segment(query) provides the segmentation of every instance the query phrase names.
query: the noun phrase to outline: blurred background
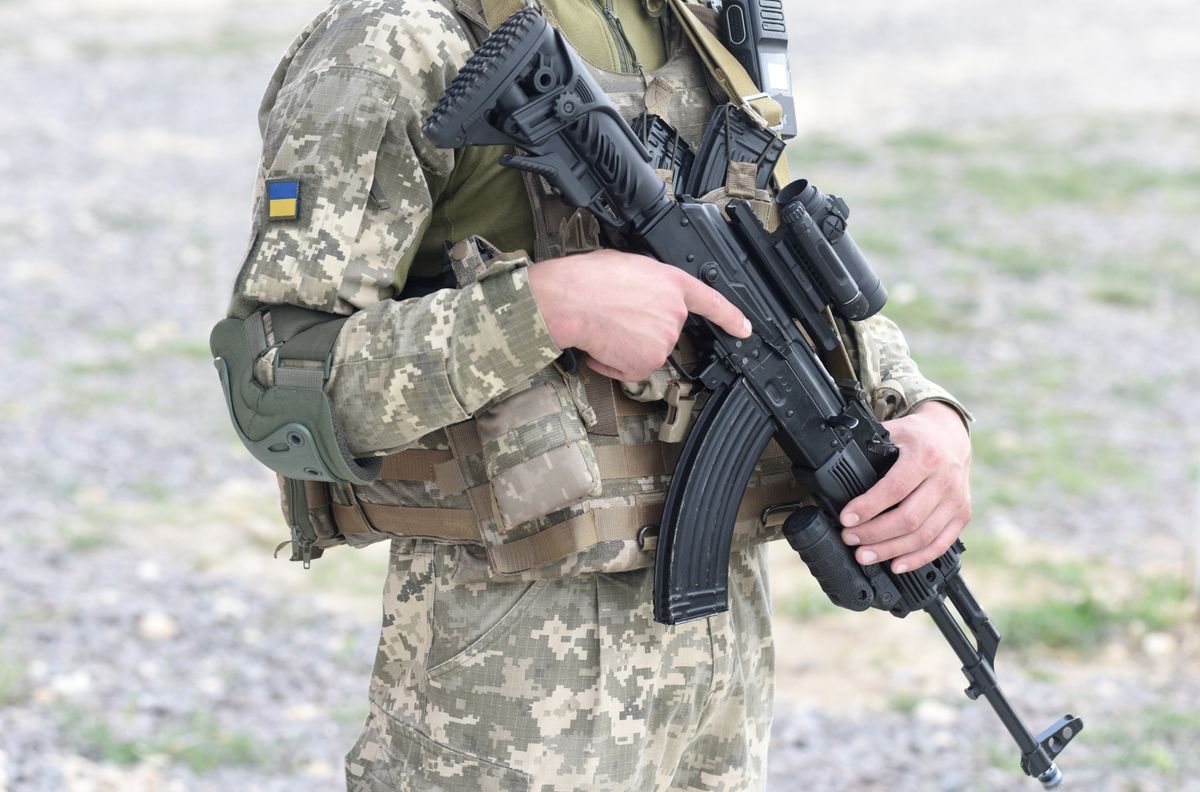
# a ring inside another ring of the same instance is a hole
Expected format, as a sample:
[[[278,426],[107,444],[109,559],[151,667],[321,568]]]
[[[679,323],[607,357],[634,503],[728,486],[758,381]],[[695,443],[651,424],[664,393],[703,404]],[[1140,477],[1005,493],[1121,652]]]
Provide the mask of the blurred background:
[[[341,758],[362,722],[387,551],[334,550],[307,572],[270,554],[285,537],[272,481],[232,435],[207,350],[208,329],[222,315],[246,242],[258,145],[256,106],[278,56],[324,0],[2,0],[0,11],[0,459],[8,494],[0,500],[0,791],[338,790]],[[1069,710],[1085,716],[1087,728],[1061,762],[1072,790],[1200,790],[1200,630],[1195,599],[1200,538],[1200,238],[1200,7],[1189,0],[1024,0],[989,4],[936,0],[846,3],[788,2],[802,134],[791,148],[793,172],[849,199],[856,237],[892,290],[888,313],[903,324],[922,367],[974,410],[976,518],[965,537],[967,577],[1005,635],[997,667],[1009,694],[1035,731]],[[1016,769],[1016,751],[987,706],[965,699],[957,663],[927,618],[834,612],[790,551],[775,553],[779,675],[770,790],[1033,790]]]

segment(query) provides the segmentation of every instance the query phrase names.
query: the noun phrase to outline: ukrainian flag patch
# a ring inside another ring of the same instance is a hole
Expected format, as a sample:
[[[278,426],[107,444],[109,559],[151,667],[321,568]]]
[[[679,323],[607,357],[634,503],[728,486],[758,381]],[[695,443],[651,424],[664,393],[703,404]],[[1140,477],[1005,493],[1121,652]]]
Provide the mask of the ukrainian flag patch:
[[[266,184],[268,211],[268,216],[271,221],[297,220],[299,216],[300,184],[299,179],[270,179]]]

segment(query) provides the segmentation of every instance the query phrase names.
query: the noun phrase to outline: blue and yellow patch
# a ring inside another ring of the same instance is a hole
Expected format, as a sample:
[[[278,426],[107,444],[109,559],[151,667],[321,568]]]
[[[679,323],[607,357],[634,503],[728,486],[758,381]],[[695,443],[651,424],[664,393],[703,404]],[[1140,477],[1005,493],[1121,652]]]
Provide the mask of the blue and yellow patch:
[[[269,219],[273,221],[295,220],[299,217],[300,181],[296,179],[277,179],[266,182],[268,213]]]

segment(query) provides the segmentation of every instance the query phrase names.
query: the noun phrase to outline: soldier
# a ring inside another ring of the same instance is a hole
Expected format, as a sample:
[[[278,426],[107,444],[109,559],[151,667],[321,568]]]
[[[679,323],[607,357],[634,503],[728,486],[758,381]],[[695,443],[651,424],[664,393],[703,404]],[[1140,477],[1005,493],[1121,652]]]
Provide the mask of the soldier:
[[[678,447],[686,426],[667,417],[666,397],[681,405],[679,383],[666,365],[688,312],[706,316],[734,335],[747,335],[748,321],[718,293],[667,264],[603,248],[595,219],[560,202],[540,182],[498,165],[498,149],[439,150],[422,137],[418,126],[485,33],[521,4],[510,0],[337,0],[297,38],[272,78],[259,115],[264,144],[252,243],[238,280],[229,316],[244,321],[257,386],[282,395],[305,392],[326,407],[307,412],[306,427],[345,456],[337,484],[287,484],[289,517],[316,537],[297,541],[305,557],[333,544],[392,540],[382,634],[371,686],[369,718],[345,765],[350,790],[747,790],[763,788],[773,695],[773,651],[763,542],[779,534],[752,518],[739,521],[730,565],[730,612],[670,628],[652,621],[652,543],[638,541],[637,528],[655,520]],[[943,553],[969,520],[967,415],[949,394],[920,375],[896,326],[878,317],[843,329],[852,363],[901,452],[898,464],[876,487],[847,506],[841,519],[859,558],[915,567]],[[655,0],[544,0],[543,11],[571,40],[622,112],[660,114],[695,144],[719,98],[670,8]],[[758,463],[740,517],[801,494],[777,448]],[[553,365],[568,346],[588,355],[583,375]]]

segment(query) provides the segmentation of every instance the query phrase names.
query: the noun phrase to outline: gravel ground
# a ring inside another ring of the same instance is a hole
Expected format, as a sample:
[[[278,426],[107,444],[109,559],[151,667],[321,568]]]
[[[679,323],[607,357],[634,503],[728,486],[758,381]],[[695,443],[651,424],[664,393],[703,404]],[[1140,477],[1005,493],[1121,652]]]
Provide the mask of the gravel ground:
[[[339,788],[340,760],[361,719],[377,624],[380,553],[360,554],[309,576],[266,560],[276,534],[270,481],[232,438],[208,360],[206,334],[223,309],[248,231],[259,95],[279,52],[321,3],[10,0],[0,5],[0,293],[0,344],[17,371],[0,379],[0,462],[17,497],[0,500],[0,613],[0,792],[71,790],[329,790]],[[922,360],[949,378],[977,412],[981,471],[1021,475],[1034,496],[1015,502],[981,478],[979,530],[1111,572],[1114,587],[1179,568],[1200,523],[1200,425],[1191,406],[1200,383],[1200,282],[1195,279],[1200,158],[1193,75],[1200,74],[1200,11],[1184,0],[1016,2],[985,8],[938,0],[860,0],[853,4],[789,4],[797,50],[798,106],[822,111],[807,118],[798,161],[817,182],[849,196],[857,227],[893,244],[875,256]],[[962,699],[953,662],[928,625],[821,614],[803,621],[780,617],[780,691],[770,790],[1005,790],[1023,788],[998,725],[984,706]],[[1004,682],[1035,728],[1078,705],[1090,728],[1062,762],[1074,790],[1197,790],[1200,693],[1194,625],[1128,630],[1088,651],[1001,653]],[[1116,162],[1112,200],[1105,182],[1039,181],[1063,201],[1024,200],[996,171],[1021,178],[1077,160],[1101,171]],[[1093,468],[1100,484],[1077,485],[1050,467],[1010,467],[1031,450]],[[1163,271],[1134,303],[1095,298],[1104,268],[1120,283]],[[1052,264],[1031,277],[999,255],[1006,244]],[[980,591],[996,598],[1012,593],[985,578]],[[960,315],[952,325],[930,305],[949,304]],[[1055,420],[1071,430],[1058,448]]]

